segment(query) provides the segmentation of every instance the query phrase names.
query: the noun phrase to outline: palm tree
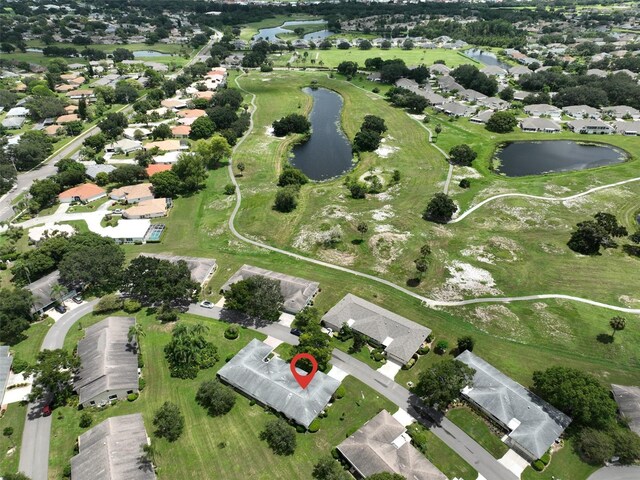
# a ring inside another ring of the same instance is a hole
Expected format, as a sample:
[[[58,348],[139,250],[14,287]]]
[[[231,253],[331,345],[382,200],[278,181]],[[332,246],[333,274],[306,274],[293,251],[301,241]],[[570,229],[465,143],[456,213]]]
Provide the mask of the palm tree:
[[[61,283],[55,283],[51,288],[51,295],[53,299],[60,303],[62,303],[62,299],[64,296],[68,291],[68,290],[65,286],[60,284]]]
[[[626,319],[620,316],[616,316],[611,318],[609,323],[611,327],[613,330],[613,332],[611,336],[613,338],[615,334],[616,331],[623,331],[626,325]]]
[[[135,337],[136,340],[136,344],[139,338],[146,336],[146,332],[142,329],[142,325],[138,323],[136,323],[130,327],[127,334],[128,342],[131,343]]]

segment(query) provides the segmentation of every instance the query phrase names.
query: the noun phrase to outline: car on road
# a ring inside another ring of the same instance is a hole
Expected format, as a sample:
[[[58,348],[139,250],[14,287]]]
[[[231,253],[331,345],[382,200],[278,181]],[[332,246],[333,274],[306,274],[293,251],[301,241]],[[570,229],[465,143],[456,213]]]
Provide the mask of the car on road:
[[[204,308],[211,309],[215,306],[214,305],[212,302],[208,301],[205,300],[200,303],[200,306]]]
[[[72,297],[73,302],[77,303],[75,304],[80,304],[84,301],[83,300],[81,296],[82,295],[76,295]]]
[[[64,306],[65,305],[59,304],[54,307],[54,308],[56,311],[62,314],[64,314],[67,310],[68,309]]]
[[[47,404],[42,409],[42,415],[45,417],[50,416],[52,412],[51,406]]]
[[[122,214],[123,212],[123,210],[119,208],[117,209],[115,209],[110,213],[115,214]]]
[[[299,337],[300,335],[301,337],[302,332],[301,330],[297,328],[292,328],[290,332],[291,334]]]

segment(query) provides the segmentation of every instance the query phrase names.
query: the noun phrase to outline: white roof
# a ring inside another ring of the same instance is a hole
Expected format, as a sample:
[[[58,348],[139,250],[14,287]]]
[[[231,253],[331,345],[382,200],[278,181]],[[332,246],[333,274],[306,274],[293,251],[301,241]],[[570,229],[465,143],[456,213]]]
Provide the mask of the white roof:
[[[162,155],[158,155],[153,157],[153,160],[157,163],[161,163],[165,164],[170,163],[175,163],[177,162],[179,157],[182,153],[181,151],[171,151],[173,152],[168,152]]]
[[[38,242],[46,237],[50,237],[62,234],[72,235],[75,233],[75,229],[73,226],[66,224],[44,224],[46,225],[37,226],[30,229],[28,235],[30,240],[34,242]]]
[[[11,117],[15,116],[22,117],[28,115],[29,111],[27,108],[21,107],[15,107],[10,109],[7,113],[7,117]]]
[[[103,227],[103,235],[115,239],[143,239],[151,224],[150,219],[123,219],[119,221],[117,226],[113,227]]]

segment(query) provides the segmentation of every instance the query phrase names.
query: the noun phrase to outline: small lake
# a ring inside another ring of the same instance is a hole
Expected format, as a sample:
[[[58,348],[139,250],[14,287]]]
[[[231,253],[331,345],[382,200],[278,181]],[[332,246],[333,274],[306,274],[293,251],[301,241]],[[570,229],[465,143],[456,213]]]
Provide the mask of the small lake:
[[[318,181],[331,179],[344,173],[352,168],[352,161],[353,157],[351,145],[342,131],[340,123],[340,117],[343,104],[342,96],[330,90],[321,88],[314,90],[310,88],[304,88],[304,93],[313,96],[313,107],[309,118],[312,125],[312,133],[309,140],[304,143],[294,146],[293,153],[290,163],[304,172],[310,179]]]
[[[170,56],[170,54],[165,53],[156,51],[144,50],[137,50],[139,51],[134,51],[133,54],[134,58],[141,57],[163,57]]]
[[[495,156],[501,163],[496,172],[511,177],[558,172],[574,171],[617,164],[627,161],[627,155],[624,151],[608,145],[579,143],[574,141],[558,141],[550,140],[535,142],[512,142],[505,144],[503,148],[497,151]]]
[[[475,48],[464,51],[465,55],[486,65],[493,66],[498,66],[506,70],[507,70],[512,66],[499,60],[495,54],[491,52],[480,49]]]
[[[284,22],[281,26],[261,29],[257,33],[252,40],[256,40],[261,38],[268,41],[273,41],[277,39],[277,35],[282,34],[291,34],[295,28],[299,26],[310,25],[325,25],[328,23],[323,20],[304,20],[294,21],[296,20]],[[334,34],[334,32],[324,29],[306,34],[302,37],[306,40],[317,40],[325,38]],[[291,27],[289,28],[283,28],[285,27]]]

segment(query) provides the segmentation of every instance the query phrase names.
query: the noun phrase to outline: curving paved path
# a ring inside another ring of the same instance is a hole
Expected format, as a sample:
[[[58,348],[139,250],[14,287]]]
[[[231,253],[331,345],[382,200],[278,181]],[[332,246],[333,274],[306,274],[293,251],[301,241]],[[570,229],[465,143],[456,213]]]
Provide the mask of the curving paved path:
[[[579,297],[560,294],[545,294],[510,297],[487,297],[458,301],[444,301],[431,299],[409,290],[390,281],[382,278],[298,254],[247,238],[236,230],[234,223],[242,201],[242,194],[233,171],[233,162],[231,158],[228,167],[228,172],[236,191],[236,203],[228,222],[230,230],[234,236],[243,242],[306,262],[340,271],[377,282],[393,288],[421,301],[425,305],[430,307],[445,306],[461,306],[480,303],[509,303],[517,301],[526,301],[544,299],[565,299],[626,313],[640,314],[640,308],[632,308],[616,306]],[[234,153],[243,143],[253,130],[254,126],[253,116],[257,108],[255,101],[256,95],[246,90],[237,82],[244,74],[235,78],[235,83],[240,90],[251,95],[251,108],[249,128],[244,136],[238,141],[233,150]],[[628,183],[640,179],[622,181],[618,184]],[[580,196],[591,192],[583,192]],[[596,189],[607,188],[603,186]],[[487,199],[485,203],[491,200]]]
[[[636,480],[640,479],[640,466],[611,466],[602,468],[591,475],[587,480]]]

